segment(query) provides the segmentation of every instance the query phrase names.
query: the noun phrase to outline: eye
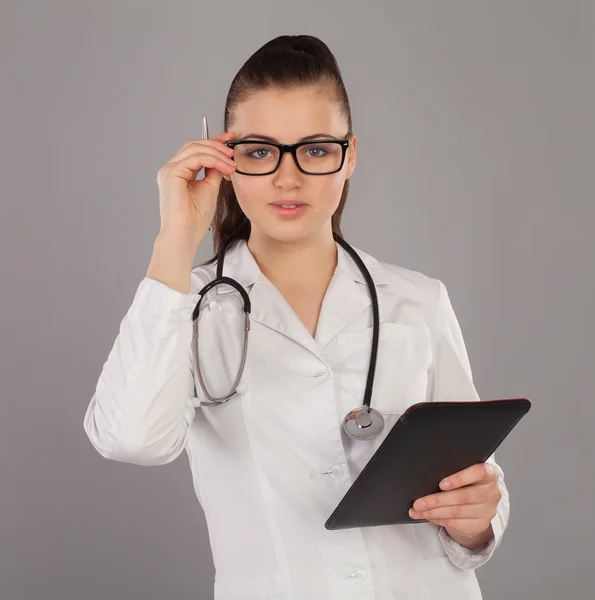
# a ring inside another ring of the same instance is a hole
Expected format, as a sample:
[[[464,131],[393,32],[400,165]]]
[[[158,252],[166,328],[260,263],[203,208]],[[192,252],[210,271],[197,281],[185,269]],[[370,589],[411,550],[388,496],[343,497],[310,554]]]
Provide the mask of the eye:
[[[325,147],[321,146],[315,146],[313,147],[308,147],[307,150],[308,153],[314,152],[316,154],[310,155],[314,158],[325,156],[328,152],[328,151]]]
[[[245,155],[251,158],[260,159],[267,158],[267,153],[272,156],[272,152],[270,148],[266,147],[260,147],[254,148],[252,147],[248,150],[247,150]]]

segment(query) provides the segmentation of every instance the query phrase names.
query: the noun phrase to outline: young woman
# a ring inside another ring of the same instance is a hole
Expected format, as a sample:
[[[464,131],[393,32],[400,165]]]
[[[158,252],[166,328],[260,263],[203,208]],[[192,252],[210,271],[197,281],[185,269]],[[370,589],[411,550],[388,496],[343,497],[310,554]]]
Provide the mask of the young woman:
[[[371,407],[384,419],[384,429],[369,439],[355,439],[344,426],[344,416],[363,404],[372,338],[372,301],[367,279],[343,244],[340,223],[357,157],[348,97],[335,58],[325,44],[313,36],[280,36],[263,46],[243,66],[232,83],[225,106],[224,135],[188,142],[158,172],[161,224],[146,277],[140,283],[101,374],[84,420],[85,431],[97,451],[105,458],[148,466],[170,463],[186,449],[197,495],[206,517],[215,562],[215,600],[444,599],[481,599],[474,569],[487,562],[499,544],[509,518],[508,493],[495,457],[449,477],[450,487],[425,498],[426,507],[410,514],[421,523],[327,531],[324,523],[401,414],[412,403],[440,400],[478,400],[462,335],[445,287],[440,281],[355,250],[370,273],[379,304],[380,334]],[[244,358],[244,300],[231,283],[199,291],[217,276],[219,250],[224,247],[222,275],[233,278],[245,289],[251,305],[248,351]],[[196,250],[212,225],[215,254],[206,264],[193,266]],[[218,405],[209,399],[227,396],[243,363],[244,369],[234,394]],[[199,323],[200,338],[193,337],[195,320]],[[203,167],[205,179],[194,180]]]

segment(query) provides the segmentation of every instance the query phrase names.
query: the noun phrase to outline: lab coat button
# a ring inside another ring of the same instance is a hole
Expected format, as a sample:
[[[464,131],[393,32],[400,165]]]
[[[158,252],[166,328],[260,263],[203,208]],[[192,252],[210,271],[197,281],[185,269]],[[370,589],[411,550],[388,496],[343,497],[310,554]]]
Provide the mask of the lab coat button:
[[[343,472],[342,466],[338,465],[331,465],[327,471],[323,472],[323,474],[329,474],[331,478],[335,479],[341,476]]]
[[[366,579],[367,575],[365,571],[361,569],[355,569],[350,575],[345,578],[352,578],[359,581],[362,581]]]
[[[236,391],[239,394],[246,392],[248,386],[247,385],[244,381],[240,381],[237,386]]]

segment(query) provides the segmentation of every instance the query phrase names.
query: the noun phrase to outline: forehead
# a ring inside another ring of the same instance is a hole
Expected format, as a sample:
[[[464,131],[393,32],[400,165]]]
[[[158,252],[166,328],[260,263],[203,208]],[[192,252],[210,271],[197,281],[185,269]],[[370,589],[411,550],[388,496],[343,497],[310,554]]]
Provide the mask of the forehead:
[[[340,116],[340,106],[318,87],[314,88],[300,88],[284,91],[270,89],[258,91],[238,104],[230,128],[239,138],[249,133],[256,133],[272,136],[288,143],[310,134],[323,131],[342,137],[346,132],[346,121]]]

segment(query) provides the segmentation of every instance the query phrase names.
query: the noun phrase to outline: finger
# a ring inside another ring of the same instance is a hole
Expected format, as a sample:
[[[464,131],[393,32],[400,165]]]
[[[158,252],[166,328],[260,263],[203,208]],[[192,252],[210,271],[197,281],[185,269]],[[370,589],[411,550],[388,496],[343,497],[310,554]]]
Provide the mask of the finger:
[[[475,519],[485,517],[486,508],[481,504],[463,504],[461,505],[446,506],[419,512],[415,511],[414,509],[410,509],[409,514],[412,518],[429,520],[440,519]]]
[[[439,486],[443,489],[455,489],[469,485],[482,483],[491,480],[495,474],[495,470],[492,465],[485,463],[479,463],[451,475],[441,481]]]
[[[169,162],[175,162],[183,159],[195,153],[200,152],[212,154],[221,158],[230,160],[234,153],[234,149],[228,147],[223,144],[209,140],[195,140],[189,142],[176,153]]]
[[[193,142],[198,141],[208,141],[208,140],[223,144],[227,141],[234,139],[235,135],[235,132],[231,131],[229,132],[225,132],[221,134],[207,138],[202,138],[194,140],[189,140],[186,145]]]
[[[452,522],[453,524],[453,520],[447,519],[435,519],[431,521],[428,521],[432,523],[432,524],[446,528],[447,528],[452,531],[459,531],[460,528],[453,527]]]
[[[225,142],[235,139],[235,132],[230,131],[214,136],[207,138],[196,140],[190,140],[189,143],[196,142],[212,142],[215,146],[220,147],[226,150],[233,150],[225,145]]]
[[[483,522],[481,520],[467,519],[432,519],[430,522],[438,526],[442,526],[450,531],[458,533],[461,535],[468,535],[472,532],[477,531],[482,529]]]
[[[216,169],[223,175],[228,175],[235,172],[235,163],[228,159],[222,159],[210,154],[200,153],[196,153],[173,163],[168,163],[166,170],[166,176],[177,176],[189,181],[194,180],[197,174],[203,167]]]
[[[209,156],[223,162],[228,165],[235,168],[237,164],[231,158],[213,148],[202,146],[192,146],[186,155],[182,156],[177,160],[172,162],[173,165],[191,157],[196,156],[205,158]]]
[[[465,504],[478,504],[484,502],[486,498],[484,491],[476,486],[472,486],[445,492],[441,492],[420,498],[415,501],[413,506],[414,510],[423,511],[446,506],[451,506]]]
[[[229,131],[213,136],[209,137],[208,139],[218,140],[221,141],[225,141],[233,139],[235,136],[235,132],[231,131]]]
[[[227,132],[210,138],[200,139],[192,139],[187,141],[169,161],[172,162],[180,159],[188,154],[188,148],[194,144],[199,144],[216,148],[224,152],[229,156],[229,151],[234,151],[224,143],[234,138],[235,136],[234,132]]]

